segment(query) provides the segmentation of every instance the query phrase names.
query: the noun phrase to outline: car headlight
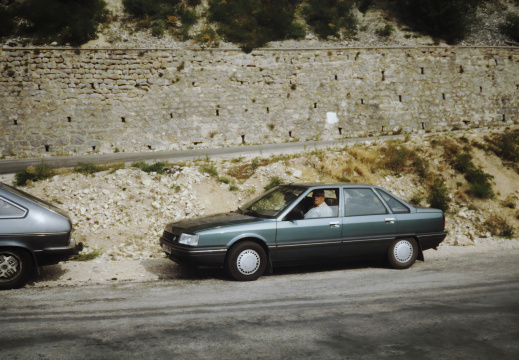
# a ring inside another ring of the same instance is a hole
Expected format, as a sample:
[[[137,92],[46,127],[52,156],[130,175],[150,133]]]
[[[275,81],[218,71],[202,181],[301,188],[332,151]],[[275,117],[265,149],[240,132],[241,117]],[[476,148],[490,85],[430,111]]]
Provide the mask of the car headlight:
[[[195,235],[187,234],[182,233],[179,240],[179,243],[182,244],[193,246],[197,246],[198,244],[199,239],[199,235]]]

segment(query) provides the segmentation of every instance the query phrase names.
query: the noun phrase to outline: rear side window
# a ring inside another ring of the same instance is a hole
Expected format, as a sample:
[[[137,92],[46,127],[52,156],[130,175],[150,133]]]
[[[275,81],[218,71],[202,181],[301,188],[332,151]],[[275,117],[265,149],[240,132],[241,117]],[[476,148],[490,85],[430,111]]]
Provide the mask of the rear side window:
[[[5,199],[0,197],[0,219],[3,218],[20,218],[24,217],[27,211],[24,209]]]
[[[344,190],[344,204],[345,216],[352,216],[371,215],[386,214],[387,210],[381,201],[371,189],[366,189],[362,188],[358,189],[352,189],[348,188]]]
[[[383,191],[381,191],[377,189],[377,191],[388,205],[393,213],[409,213],[411,210],[400,201],[394,197]]]

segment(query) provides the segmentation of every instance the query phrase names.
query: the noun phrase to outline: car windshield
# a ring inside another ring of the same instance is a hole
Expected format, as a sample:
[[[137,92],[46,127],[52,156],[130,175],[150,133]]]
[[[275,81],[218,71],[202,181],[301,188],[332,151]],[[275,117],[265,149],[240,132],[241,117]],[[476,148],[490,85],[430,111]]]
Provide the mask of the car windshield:
[[[261,217],[273,218],[277,216],[306,190],[306,187],[288,186],[280,186],[271,190],[259,197],[253,200],[247,204],[239,208],[240,212],[246,215]]]

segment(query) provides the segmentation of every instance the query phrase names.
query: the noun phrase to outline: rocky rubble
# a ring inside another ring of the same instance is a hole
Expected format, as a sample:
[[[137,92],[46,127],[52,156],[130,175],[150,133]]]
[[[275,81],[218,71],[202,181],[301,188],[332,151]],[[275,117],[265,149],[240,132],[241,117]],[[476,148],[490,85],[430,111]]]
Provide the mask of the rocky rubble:
[[[334,171],[340,171],[344,165],[344,160],[352,156],[347,149],[329,149],[316,153],[304,153],[281,160],[266,159],[265,163],[257,167],[251,178],[234,181],[238,190],[231,191],[231,183],[219,180],[221,175],[230,178],[234,167],[254,162],[251,158],[209,160],[172,166],[164,174],[148,173],[133,167],[103,171],[92,175],[84,175],[76,172],[64,171],[51,179],[35,183],[25,188],[28,192],[53,203],[68,211],[73,223],[75,240],[86,243],[85,253],[99,252],[101,261],[108,261],[128,259],[139,260],[164,257],[158,242],[166,222],[235,210],[240,205],[261,193],[272,177],[277,177],[285,182],[337,181],[329,175]],[[519,188],[507,185],[519,183],[519,175],[513,171],[495,175],[495,188],[498,198],[473,205],[455,200],[454,193],[450,195],[453,200],[445,218],[449,234],[442,246],[472,246],[482,242],[494,241],[498,243],[512,241],[507,239],[494,239],[482,225],[491,215],[504,211],[500,199],[519,195]],[[425,196],[427,190],[419,177],[414,174],[396,175],[385,172],[379,172],[366,178],[355,174],[352,182],[369,182],[382,186],[403,199],[410,200],[416,193]],[[450,189],[456,189],[457,175],[453,170],[441,167],[441,156],[431,151],[432,168],[442,169]],[[409,143],[419,147],[428,147],[428,140],[414,136]],[[210,175],[201,170],[204,164],[213,166],[219,175]],[[380,144],[363,145],[365,150],[376,149]],[[466,136],[485,136],[483,132],[473,132]],[[516,225],[517,219],[511,218],[510,222]],[[0,179],[7,183],[12,177]]]

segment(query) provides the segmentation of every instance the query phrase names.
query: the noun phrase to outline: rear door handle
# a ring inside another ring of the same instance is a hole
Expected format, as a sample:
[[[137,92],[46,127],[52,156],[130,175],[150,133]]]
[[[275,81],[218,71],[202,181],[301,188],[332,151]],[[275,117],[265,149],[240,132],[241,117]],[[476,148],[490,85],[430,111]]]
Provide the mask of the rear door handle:
[[[330,223],[330,227],[338,227],[340,226],[340,222],[330,222],[329,225]]]
[[[385,222],[388,223],[393,223],[395,222],[395,218],[385,218]]]

